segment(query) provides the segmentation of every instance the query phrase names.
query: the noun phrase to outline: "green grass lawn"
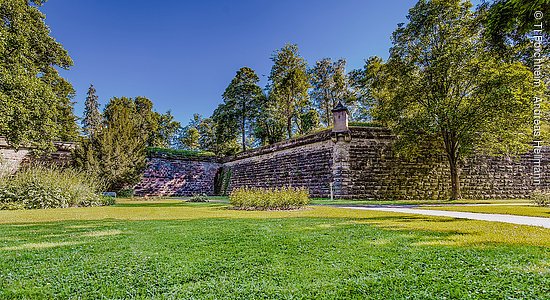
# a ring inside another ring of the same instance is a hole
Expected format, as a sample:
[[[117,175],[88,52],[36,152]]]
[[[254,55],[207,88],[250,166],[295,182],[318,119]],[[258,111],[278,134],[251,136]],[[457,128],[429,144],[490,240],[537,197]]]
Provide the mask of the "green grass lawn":
[[[183,203],[177,200],[139,201],[126,200],[112,207],[78,208],[25,211],[0,211],[0,299],[102,298],[115,299],[361,299],[504,299],[547,299],[550,292],[550,229],[508,224],[370,211],[349,210],[329,207],[311,207],[297,211],[252,212],[231,210],[223,203]]]
[[[448,204],[524,204],[528,205],[532,202],[528,199],[474,199],[448,200],[375,200],[353,199],[337,199],[331,200],[327,198],[315,198],[310,202],[314,205],[412,205],[443,204],[447,205]]]
[[[543,207],[520,205],[486,205],[481,206],[429,206],[421,207],[422,209],[441,210],[451,211],[470,212],[482,213],[499,214],[506,214],[527,216],[546,217],[550,217],[550,207]]]

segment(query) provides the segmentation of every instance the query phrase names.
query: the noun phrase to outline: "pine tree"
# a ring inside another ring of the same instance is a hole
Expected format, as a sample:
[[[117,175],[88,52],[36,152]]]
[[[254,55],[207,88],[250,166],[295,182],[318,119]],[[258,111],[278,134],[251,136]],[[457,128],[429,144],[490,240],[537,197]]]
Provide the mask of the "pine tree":
[[[99,109],[99,105],[98,98],[96,94],[96,91],[93,85],[90,85],[85,102],[84,117],[82,121],[83,129],[85,134],[90,137],[94,137],[97,133],[101,126],[102,118]]]
[[[278,110],[284,118],[286,123],[286,129],[288,138],[292,138],[294,125],[296,125],[299,114],[303,108],[307,107],[309,103],[308,89],[310,88],[309,77],[307,71],[307,64],[304,58],[299,55],[298,46],[294,44],[288,44],[274,53],[272,57],[273,65],[269,76],[270,84],[269,96],[274,99]]]
[[[223,97],[226,109],[230,118],[234,119],[234,122],[238,124],[238,130],[241,136],[241,143],[243,152],[247,150],[247,137],[250,138],[252,129],[250,129],[255,118],[258,114],[259,106],[259,101],[261,101],[263,96],[262,89],[258,86],[259,78],[253,69],[247,67],[243,67],[239,69],[229,85],[224,92]]]

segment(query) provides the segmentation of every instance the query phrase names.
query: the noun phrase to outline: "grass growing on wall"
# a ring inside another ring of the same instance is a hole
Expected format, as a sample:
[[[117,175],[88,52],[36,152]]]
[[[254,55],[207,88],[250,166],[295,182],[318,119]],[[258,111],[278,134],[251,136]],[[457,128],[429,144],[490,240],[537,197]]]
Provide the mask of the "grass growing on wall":
[[[178,149],[172,149],[152,147],[148,147],[147,150],[148,155],[153,156],[157,155],[158,156],[181,157],[213,157],[216,155],[212,152]]]
[[[309,202],[309,193],[307,189],[303,188],[288,187],[276,188],[251,188],[241,187],[233,190],[229,196],[230,202],[234,207],[241,209],[263,210],[278,209],[292,209],[299,208],[308,204]]]

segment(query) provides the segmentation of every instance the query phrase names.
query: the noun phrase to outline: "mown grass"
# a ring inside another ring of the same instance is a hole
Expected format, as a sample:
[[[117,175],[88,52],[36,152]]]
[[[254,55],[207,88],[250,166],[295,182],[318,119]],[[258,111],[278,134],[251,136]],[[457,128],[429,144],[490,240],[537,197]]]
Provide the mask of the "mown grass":
[[[185,203],[175,200],[125,201],[112,207],[58,209],[0,212],[0,299],[96,298],[121,299],[354,299],[452,298],[489,299],[545,299],[550,292],[550,229],[508,224],[323,207],[311,207],[296,211],[239,211],[227,209],[227,205],[218,203]]]
[[[481,206],[428,206],[422,207],[422,209],[441,210],[449,211],[472,212],[478,213],[501,214],[505,214],[526,216],[545,217],[550,217],[550,207],[527,206],[525,205],[486,205]]]
[[[310,202],[315,205],[343,205],[347,206],[354,205],[442,205],[465,204],[531,204],[531,200],[527,199],[474,199],[448,200],[376,200],[354,199],[337,199],[331,200],[327,198],[315,198]]]

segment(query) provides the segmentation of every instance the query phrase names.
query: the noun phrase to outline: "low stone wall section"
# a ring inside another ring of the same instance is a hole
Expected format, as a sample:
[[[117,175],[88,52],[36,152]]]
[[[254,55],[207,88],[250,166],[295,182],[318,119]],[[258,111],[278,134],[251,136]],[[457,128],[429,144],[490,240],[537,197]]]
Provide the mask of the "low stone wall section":
[[[229,177],[229,185],[221,192],[226,194],[236,187],[257,187],[261,188],[290,186],[295,187],[304,187],[308,189],[312,197],[325,197],[329,195],[330,184],[333,180],[333,166],[332,162],[333,150],[333,144],[330,129],[296,139],[286,141],[231,157],[226,159],[223,164],[225,177]]]
[[[178,158],[156,157],[149,157],[147,160],[147,165],[142,178],[139,183],[135,186],[135,194],[139,196],[191,196],[201,194],[214,195],[214,183],[216,174],[221,166],[216,157],[196,158]]]

